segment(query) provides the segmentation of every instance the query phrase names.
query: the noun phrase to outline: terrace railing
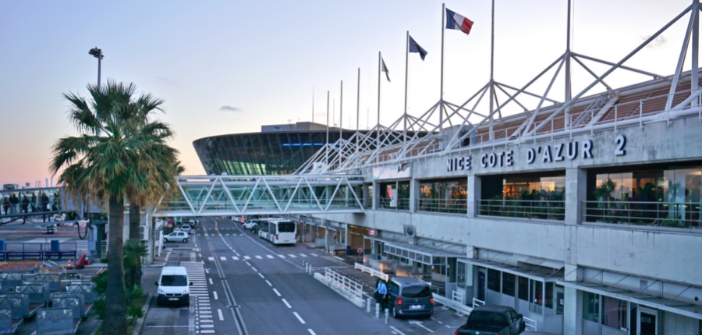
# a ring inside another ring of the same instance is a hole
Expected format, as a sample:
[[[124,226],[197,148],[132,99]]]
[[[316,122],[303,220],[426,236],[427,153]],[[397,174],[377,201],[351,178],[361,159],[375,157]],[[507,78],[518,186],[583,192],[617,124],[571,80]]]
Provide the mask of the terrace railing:
[[[641,226],[661,227],[687,229],[699,229],[702,225],[701,209],[702,209],[701,203],[697,202],[654,202],[632,201],[582,201],[582,214],[581,218],[582,222],[617,224],[627,224]]]
[[[467,214],[467,199],[441,199],[425,198],[417,199],[417,211],[432,212],[451,213],[460,214]]]
[[[498,199],[492,200],[478,199],[479,214],[487,216],[497,216],[521,218],[551,220],[565,220],[565,200],[506,200]]]
[[[390,198],[380,197],[378,205],[380,209],[401,210],[405,211],[409,210],[410,204],[410,198],[399,198],[394,201]]]

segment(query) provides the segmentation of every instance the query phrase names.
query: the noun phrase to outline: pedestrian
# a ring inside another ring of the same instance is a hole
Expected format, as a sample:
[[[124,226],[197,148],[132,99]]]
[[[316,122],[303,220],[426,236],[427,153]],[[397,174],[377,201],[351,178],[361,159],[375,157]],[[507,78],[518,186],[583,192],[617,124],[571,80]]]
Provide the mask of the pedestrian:
[[[11,206],[10,205],[10,210],[12,213],[13,214],[18,213],[18,207],[19,201],[18,197],[14,194],[13,193],[10,197],[9,201]]]
[[[388,293],[386,284],[383,280],[379,280],[378,284],[374,292],[374,297],[377,303],[382,305],[386,295]]]
[[[47,218],[47,216],[46,212],[50,211],[49,210],[49,203],[50,201],[47,195],[43,192],[41,194],[41,207],[40,211],[46,213],[44,214],[43,215],[43,222],[46,222]]]
[[[3,200],[3,205],[4,213],[5,215],[9,214],[9,211],[10,205],[9,201],[7,197],[4,197]]]
[[[37,205],[37,199],[36,194],[32,193],[30,202],[29,207],[32,212],[38,212]]]
[[[26,195],[22,194],[21,205],[22,213],[26,214],[28,213],[29,199],[27,199]]]

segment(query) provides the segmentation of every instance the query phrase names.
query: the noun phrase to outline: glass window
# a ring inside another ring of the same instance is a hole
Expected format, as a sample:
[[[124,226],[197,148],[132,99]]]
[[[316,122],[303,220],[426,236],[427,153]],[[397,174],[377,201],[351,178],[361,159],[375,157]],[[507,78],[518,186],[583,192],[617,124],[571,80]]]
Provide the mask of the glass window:
[[[554,283],[550,282],[548,282],[544,285],[546,285],[546,300],[545,302],[546,308],[550,308],[553,309],[554,307],[553,302],[554,304],[553,294],[554,296]]]
[[[465,213],[467,209],[466,205],[467,197],[467,179],[460,179],[458,180],[446,180],[424,181],[420,182],[420,198],[418,202],[419,210],[425,211],[456,213]]]
[[[466,264],[461,262],[457,262],[457,286],[460,288],[465,288],[466,286]]]
[[[180,275],[165,275],[161,277],[161,286],[188,286],[186,276]]]
[[[519,276],[518,279],[518,298],[525,301],[528,301],[529,293],[529,280],[528,278]]]
[[[502,293],[513,297],[515,296],[516,277],[515,275],[504,272],[503,271],[502,284]]]
[[[423,286],[409,286],[402,289],[401,294],[402,297],[411,298],[420,298],[427,297],[431,296],[431,292],[429,286],[425,285],[421,285]]]
[[[583,292],[583,319],[598,323],[600,323],[600,295],[587,292]]]
[[[500,286],[500,280],[501,280],[500,276],[501,272],[496,270],[490,269],[488,269],[488,281],[487,285],[488,289],[498,292],[500,292],[501,291]]]
[[[294,233],[296,228],[294,223],[290,222],[281,222],[277,224],[278,228],[278,233]]]
[[[542,314],[543,294],[543,282],[530,279],[531,286],[530,295],[530,302],[534,305],[530,307],[530,310],[538,314]]]
[[[603,321],[603,325],[617,329],[627,328],[627,302],[622,300],[617,299],[605,296],[602,297]]]

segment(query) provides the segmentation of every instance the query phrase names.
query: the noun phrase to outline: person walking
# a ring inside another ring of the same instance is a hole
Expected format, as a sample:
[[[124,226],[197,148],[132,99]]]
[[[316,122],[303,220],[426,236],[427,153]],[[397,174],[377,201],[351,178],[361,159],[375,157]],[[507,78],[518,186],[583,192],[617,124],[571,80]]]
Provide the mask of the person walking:
[[[40,211],[43,212],[44,212],[43,217],[43,222],[46,222],[47,218],[47,216],[46,212],[50,211],[49,210],[49,203],[50,201],[48,196],[43,192],[41,194],[41,206]]]
[[[19,201],[18,197],[14,194],[13,193],[10,197],[9,201],[10,203],[10,210],[12,213],[13,214],[18,213],[18,207]]]
[[[2,212],[6,215],[9,214],[10,203],[7,197],[4,197],[2,206],[4,210],[4,212]]]
[[[382,305],[386,296],[388,292],[387,290],[387,286],[383,280],[380,280],[374,292],[374,297],[377,303]]]
[[[37,205],[37,199],[36,194],[32,193],[29,205],[29,209],[34,213],[34,212],[38,212]]]
[[[26,214],[28,213],[29,199],[27,199],[26,195],[22,194],[21,203],[21,205],[22,213]]]

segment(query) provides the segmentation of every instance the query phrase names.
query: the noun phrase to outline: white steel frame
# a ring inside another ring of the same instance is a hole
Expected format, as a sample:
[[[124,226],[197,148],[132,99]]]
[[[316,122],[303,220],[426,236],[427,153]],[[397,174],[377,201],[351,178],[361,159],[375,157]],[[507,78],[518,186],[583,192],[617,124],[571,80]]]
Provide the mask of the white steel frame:
[[[364,167],[402,163],[417,159],[454,154],[471,150],[513,145],[544,138],[552,138],[599,130],[635,125],[643,126],[653,122],[668,122],[672,119],[697,115],[701,121],[698,55],[700,2],[696,0],[622,59],[615,63],[573,52],[570,48],[570,0],[568,0],[568,19],[566,51],[525,85],[518,88],[496,81],[492,77],[492,59],[490,81],[460,105],[441,99],[419,117],[404,114],[387,128],[379,124],[364,134],[357,131],[349,140],[341,139],[334,143],[328,143],[296,171],[296,175],[317,174],[357,173]],[[651,77],[650,85],[663,85],[670,87],[665,108],[653,114],[632,116],[618,119],[615,113],[615,122],[601,122],[602,117],[615,108],[619,97],[617,92],[604,80],[617,70],[623,70]],[[630,59],[687,14],[688,22],[684,40],[673,75],[665,76],[623,65]],[[502,110],[514,104],[523,110],[524,120],[519,126],[497,140],[493,128],[494,121],[503,122]],[[571,91],[571,60],[575,62],[595,79],[573,97]],[[562,102],[548,96],[560,72],[564,72],[566,91]],[[528,91],[531,86],[549,72],[553,73],[543,94],[539,94]],[[608,66],[608,70],[599,76],[586,65],[586,61]],[[688,47],[692,41],[691,73],[684,73],[683,68]],[[536,108],[530,111],[519,98],[539,98]],[[575,119],[569,115],[570,110],[577,105],[588,107]],[[486,112],[478,112],[477,108],[483,100],[489,100],[490,109]],[[673,107],[675,95],[685,94],[687,99]],[[678,87],[685,80],[691,81],[691,89],[682,91]],[[477,130],[489,126],[488,138],[484,140]],[[593,88],[599,85],[603,86],[606,92],[592,95]],[[554,129],[553,122],[560,118],[565,125],[560,129]],[[499,104],[497,90],[509,98]],[[537,116],[549,115],[544,119],[537,120]],[[470,144],[464,145],[468,139]]]

